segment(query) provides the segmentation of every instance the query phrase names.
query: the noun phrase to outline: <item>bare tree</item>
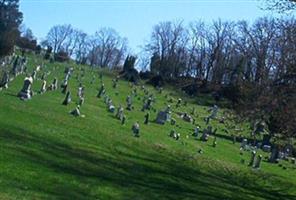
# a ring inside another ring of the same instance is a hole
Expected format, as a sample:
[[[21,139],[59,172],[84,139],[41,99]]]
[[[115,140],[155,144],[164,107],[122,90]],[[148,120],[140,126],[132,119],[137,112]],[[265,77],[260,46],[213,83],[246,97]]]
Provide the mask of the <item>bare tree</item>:
[[[207,81],[211,79],[212,81],[217,83],[219,84],[221,83],[223,78],[223,74],[226,64],[226,57],[228,54],[229,47],[231,44],[231,39],[232,29],[233,27],[231,22],[223,22],[220,20],[213,22],[213,25],[211,26],[209,31],[207,32],[208,50],[209,57],[208,66],[206,73],[206,79]]]
[[[272,49],[273,41],[276,36],[276,20],[269,18],[260,18],[254,23],[253,27],[248,27],[247,22],[241,22],[238,24],[240,33],[242,38],[245,38],[240,40],[245,42],[245,47],[247,47],[248,54],[251,54],[252,58],[252,62],[256,65],[253,65],[252,69],[249,69],[249,73],[252,73],[254,78],[255,82],[260,82],[264,81],[268,77],[272,64],[273,63],[269,62],[271,58],[270,55],[274,55],[273,48]]]
[[[125,38],[120,37],[118,33],[113,29],[109,28],[103,28],[98,31],[95,34],[92,38],[90,43],[91,49],[89,53],[90,63],[93,65],[97,65],[101,67],[107,67],[111,68],[120,64],[123,60],[125,56],[127,49],[127,39]]]
[[[207,62],[206,61],[207,57],[206,50],[207,49],[206,44],[207,43],[206,38],[206,28],[204,23],[199,21],[200,22],[194,22],[189,25],[189,45],[188,43],[189,58],[187,72],[187,74],[193,74],[199,79],[203,79],[206,69]]]
[[[90,49],[90,39],[88,35],[82,31],[76,31],[76,42],[75,49],[73,49],[75,53],[75,58],[77,63],[84,64],[85,64],[86,60],[85,60]]]
[[[187,54],[186,46],[188,42],[188,33],[181,22],[162,22],[155,26],[154,27],[151,36],[150,42],[145,46],[146,51],[150,53],[151,57],[153,55],[154,58],[159,57],[159,65],[151,65],[152,70],[160,73],[166,77],[177,77],[182,74],[183,70],[186,68]]]
[[[53,48],[53,53],[55,54],[61,50],[67,51],[69,47],[69,40],[72,41],[72,37],[68,37],[73,33],[73,29],[72,26],[68,24],[69,25],[57,25],[51,28],[46,37],[46,42],[45,40],[43,44],[44,44]]]
[[[266,9],[273,10],[275,10],[279,12],[285,12],[295,10],[296,6],[296,1],[294,0],[264,0],[266,5]]]

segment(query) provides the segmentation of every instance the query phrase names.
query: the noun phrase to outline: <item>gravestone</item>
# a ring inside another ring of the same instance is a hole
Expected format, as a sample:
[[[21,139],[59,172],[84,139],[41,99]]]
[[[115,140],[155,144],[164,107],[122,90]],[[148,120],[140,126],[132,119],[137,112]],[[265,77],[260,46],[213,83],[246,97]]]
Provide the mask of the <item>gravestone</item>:
[[[198,153],[201,154],[205,153],[204,152],[201,148],[199,150],[198,148]]]
[[[258,156],[256,160],[256,164],[255,162],[254,168],[259,169],[261,164],[262,159],[262,155],[258,155]]]
[[[61,85],[61,87],[62,89],[66,87],[67,89],[68,84],[68,80],[66,78]]]
[[[232,143],[235,144],[236,142],[236,135],[234,134],[232,134]]]
[[[146,109],[150,110],[152,106],[152,99],[153,98],[149,97],[146,104]]]
[[[213,142],[212,146],[215,147],[216,147],[217,143],[217,138],[215,136]]]
[[[9,78],[9,73],[5,72],[4,72],[0,85],[0,90],[2,88],[7,89],[8,88]]]
[[[193,132],[192,136],[195,137],[195,139],[198,139],[199,131],[200,127],[198,125],[196,128],[195,126],[194,133]]]
[[[171,118],[170,123],[171,121],[171,125],[175,125],[176,124],[176,120],[173,118]]]
[[[217,105],[214,105],[212,109],[212,114],[211,112],[210,118],[212,119],[216,118],[218,112],[218,108],[219,109]]]
[[[219,120],[219,123],[224,124],[225,122],[225,117],[221,117]]]
[[[130,111],[132,110],[132,103],[131,96],[128,95],[126,99],[127,107],[126,109]]]
[[[58,88],[58,82],[57,78],[54,78],[54,80],[52,84],[53,84],[53,90],[57,90]]]
[[[256,151],[252,151],[251,153],[251,157],[250,161],[248,165],[251,166],[253,166],[255,162],[256,155]]]
[[[162,94],[163,90],[163,88],[161,86],[159,89],[159,94]]]
[[[169,113],[166,111],[159,111],[157,115],[156,123],[164,125],[162,124],[164,124],[168,121],[169,121],[171,117],[170,118],[170,113]]]
[[[40,91],[40,94],[42,94],[46,92],[46,86],[47,82],[44,80],[43,80]]]
[[[175,131],[176,130],[171,130],[170,134],[168,135],[171,137],[176,140],[179,140],[180,138],[180,134]]]
[[[189,123],[193,122],[193,118],[191,116],[186,113],[185,112],[182,116],[183,120],[187,122],[191,122]]]
[[[246,150],[248,143],[247,139],[243,139],[241,143],[241,144],[240,148],[244,150]]]
[[[208,131],[209,130],[205,129],[204,128],[203,133],[201,137],[201,140],[205,142],[208,141],[209,133],[208,135]]]
[[[120,105],[117,110],[116,117],[117,119],[121,120],[123,116],[123,112],[124,110],[122,106]]]
[[[262,120],[258,121],[257,121],[254,126],[254,129],[252,133],[252,136],[258,135],[262,133],[265,133],[266,132],[265,127],[266,127],[266,123]],[[269,136],[265,136],[264,140],[265,140],[264,142],[268,142],[267,143],[270,141],[266,141],[267,140],[269,139],[267,138],[266,137],[268,137]],[[265,134],[263,135],[267,135],[269,134]]]
[[[34,80],[36,80],[37,72],[38,71],[34,70],[31,76],[33,79]]]
[[[195,107],[193,107],[191,113],[191,115],[195,116],[195,114],[196,110],[195,112]]]
[[[109,96],[107,94],[106,96],[105,94],[104,99],[105,104],[108,104],[109,100]]]
[[[146,126],[149,122],[150,113],[148,111],[145,116],[144,124],[146,124]]]
[[[108,106],[108,108],[109,112],[114,113],[115,111],[115,106],[111,104],[111,105]]]
[[[278,159],[284,159],[285,155],[283,151],[279,151],[278,155]]]
[[[277,146],[273,146],[271,150],[271,153],[269,158],[269,162],[274,163],[276,162],[279,156],[279,150]]]
[[[14,61],[13,63],[12,72],[13,75],[16,76],[18,75],[19,61],[20,57],[19,59],[19,56],[17,56]]]
[[[57,90],[58,86],[58,82],[57,78],[53,78],[55,79],[53,80],[52,85],[51,83],[48,89],[49,90],[54,91],[52,90]]]
[[[23,100],[27,100],[31,99],[32,95],[32,91],[31,89],[33,82],[33,81],[32,77],[26,77],[24,80],[24,82],[22,90],[18,93],[18,97],[21,97],[19,98]]]
[[[177,108],[181,106],[182,100],[183,99],[179,98],[176,105]]]
[[[70,114],[76,117],[80,116],[81,115],[80,112],[80,107],[78,104],[77,106],[74,110],[70,112]]]
[[[270,152],[271,150],[271,146],[269,145],[263,145],[262,150],[265,152]]]
[[[64,85],[62,85],[62,93],[65,94],[66,94],[68,86],[68,84]]]
[[[68,91],[64,100],[62,104],[64,105],[68,105],[71,101],[71,95],[70,91]]]
[[[208,125],[210,121],[210,118],[208,117],[205,118],[206,125]]]
[[[215,105],[210,109],[211,113],[207,118],[207,120],[211,119],[215,119],[217,117],[218,109],[219,109],[217,105]]]
[[[132,91],[132,95],[135,97],[137,97],[138,93],[137,95],[137,88],[134,88]]]
[[[124,125],[126,120],[126,116],[124,114],[121,119],[121,125]]]
[[[84,88],[81,83],[79,87],[78,86],[78,91],[77,96],[79,97],[83,97],[84,95]]]
[[[134,123],[132,127],[132,131],[135,137],[139,137],[140,135],[140,127],[138,122],[137,122],[135,123]]]
[[[173,137],[175,135],[176,131],[175,130],[171,130],[170,134],[168,135],[171,137]]]
[[[115,90],[117,87],[117,79],[113,79],[112,82],[113,83],[112,86]]]
[[[78,105],[82,106],[83,105],[85,100],[84,97],[79,97]]]
[[[71,69],[67,69],[69,70],[65,70],[65,75],[64,80],[67,81],[70,79],[72,71]]]
[[[97,95],[98,98],[101,98],[102,95],[104,95],[106,91],[105,90],[105,86],[106,85],[102,84]]]
[[[292,156],[293,150],[294,149],[293,145],[289,144],[286,144],[284,147],[283,152],[284,150],[285,158],[288,157]]]
[[[114,104],[113,103],[113,102],[111,98],[108,98],[107,102],[107,106],[109,107]]]

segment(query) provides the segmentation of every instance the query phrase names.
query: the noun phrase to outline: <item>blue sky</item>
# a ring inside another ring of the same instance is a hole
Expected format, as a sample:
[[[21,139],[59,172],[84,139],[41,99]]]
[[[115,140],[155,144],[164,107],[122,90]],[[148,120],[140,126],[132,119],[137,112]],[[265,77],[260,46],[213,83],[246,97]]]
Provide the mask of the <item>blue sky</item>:
[[[148,40],[153,26],[159,22],[170,20],[184,20],[185,24],[195,20],[202,20],[206,22],[221,18],[223,20],[239,20],[244,19],[252,22],[257,18],[263,16],[269,16],[274,13],[260,9],[263,1],[255,0],[165,0],[75,0],[20,0],[20,9],[24,15],[24,23],[27,27],[31,28],[34,34],[39,40],[45,37],[51,27],[58,24],[71,24],[75,27],[81,29],[90,34],[92,34],[101,27],[113,27],[122,37],[128,37],[129,45],[135,53],[139,50],[139,46],[144,44],[145,40]]]

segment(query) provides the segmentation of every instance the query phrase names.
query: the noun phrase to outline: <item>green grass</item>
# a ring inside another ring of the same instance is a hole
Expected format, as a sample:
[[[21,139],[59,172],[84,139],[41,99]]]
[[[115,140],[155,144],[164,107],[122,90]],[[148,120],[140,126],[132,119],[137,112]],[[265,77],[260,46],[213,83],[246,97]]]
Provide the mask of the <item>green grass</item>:
[[[93,85],[89,84],[93,73],[99,74],[85,66],[86,74],[82,81],[86,87],[85,102],[80,111],[86,118],[74,118],[67,113],[75,108],[75,103],[78,99],[77,94],[78,83],[75,77],[79,71],[77,67],[70,81],[73,102],[66,107],[61,104],[64,98],[60,90],[40,95],[36,94],[30,101],[21,101],[15,96],[22,87],[24,75],[19,76],[10,83],[9,90],[0,91],[0,199],[234,199],[275,199],[296,199],[296,189],[295,166],[283,160],[282,165],[287,166],[286,171],[277,165],[262,162],[261,170],[254,170],[239,162],[242,158],[249,162],[250,152],[239,155],[239,143],[233,145],[223,130],[226,126],[215,121],[211,122],[212,126],[218,128],[218,144],[216,148],[211,147],[213,137],[206,143],[195,140],[191,137],[194,126],[183,121],[174,113],[179,128],[168,124],[163,126],[152,122],[148,125],[143,124],[145,112],[141,112],[143,92],[138,88],[140,99],[134,99],[135,110],[131,112],[125,111],[127,122],[124,126],[107,110],[103,100],[96,97],[100,83],[98,77]],[[103,80],[106,86],[108,95],[111,96],[116,106],[120,104],[126,106],[125,100],[127,95],[131,93],[131,88],[127,82],[120,79],[118,89],[112,89],[112,72],[104,71]],[[46,70],[57,68],[47,78],[48,83],[52,82],[53,77],[57,76],[60,84],[64,76],[63,71],[66,64],[50,64],[30,54],[29,59],[29,73],[38,64],[45,62]],[[196,104],[203,98],[188,99],[188,106],[179,108],[173,111],[190,111],[194,105],[198,114],[196,120],[204,129],[205,125],[203,118],[208,115],[208,107]],[[167,101],[164,94],[171,94],[176,99],[180,96],[186,99],[185,95],[168,87],[160,96],[153,87],[145,86],[156,95],[156,102],[154,106],[157,110],[165,108]],[[136,121],[140,122],[140,138],[132,137],[131,126]],[[181,140],[176,141],[167,136],[172,128],[181,133]],[[41,81],[36,80],[33,85],[34,92],[41,88]],[[242,134],[248,135],[248,124],[242,124],[243,129]],[[150,119],[155,119],[157,113],[152,111]],[[197,154],[199,148],[204,149],[204,154]],[[229,130],[230,134],[235,130]]]

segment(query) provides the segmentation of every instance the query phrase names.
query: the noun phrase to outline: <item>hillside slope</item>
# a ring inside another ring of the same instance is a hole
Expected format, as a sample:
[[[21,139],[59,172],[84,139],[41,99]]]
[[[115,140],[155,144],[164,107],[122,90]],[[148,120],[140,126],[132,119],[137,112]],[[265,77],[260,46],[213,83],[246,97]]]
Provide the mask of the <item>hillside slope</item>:
[[[247,166],[250,156],[250,152],[245,152],[241,156],[239,149],[240,144],[227,139],[227,135],[223,130],[225,126],[216,120],[210,121],[213,127],[218,128],[217,147],[212,147],[213,137],[211,136],[208,142],[203,142],[192,137],[194,126],[178,117],[177,112],[190,112],[193,106],[196,108],[196,121],[202,128],[206,127],[204,117],[208,116],[208,107],[197,104],[198,99],[187,99],[188,105],[175,108],[176,101],[172,103],[173,111],[173,116],[177,121],[177,125],[160,125],[153,122],[156,117],[158,110],[164,109],[168,103],[166,96],[171,96],[175,99],[179,98],[179,94],[168,89],[159,94],[153,87],[146,86],[156,97],[156,101],[153,105],[156,111],[151,111],[151,121],[149,125],[143,124],[145,112],[141,111],[143,103],[144,92],[138,86],[138,97],[133,99],[134,111],[123,111],[127,117],[126,125],[122,125],[107,109],[103,98],[96,98],[100,85],[99,74],[97,70],[92,70],[86,66],[75,66],[74,73],[69,83],[73,101],[67,106],[62,105],[65,95],[61,93],[61,89],[54,91],[49,91],[42,95],[36,93],[30,101],[21,101],[16,95],[22,87],[24,75],[19,76],[9,84],[9,88],[0,92],[0,199],[234,199],[248,200],[253,199],[296,199],[296,189],[295,166],[285,161],[281,164],[287,166],[286,170],[263,161],[260,170],[255,170]],[[112,81],[114,77],[111,72],[103,71],[103,81],[106,86],[106,92],[112,99],[116,107],[120,104],[126,107],[126,97],[133,91],[128,83],[120,79],[116,90],[112,88]],[[45,70],[52,72],[46,79],[48,84],[52,82],[54,77],[58,77],[59,86],[64,77],[64,70],[67,64],[51,64],[33,55],[29,55],[28,71],[31,73],[38,64],[45,62],[45,68],[37,74],[39,78]],[[85,89],[85,102],[80,111],[86,117],[73,117],[68,113],[75,108],[78,99],[77,94],[78,83],[76,76],[81,73],[80,67],[85,69],[85,76],[81,79]],[[130,128],[138,120],[140,124],[140,138],[134,137]],[[177,141],[168,136],[172,128],[181,133],[181,139]],[[42,81],[37,79],[33,84],[33,91],[39,91]],[[248,132],[247,125],[243,125],[245,134]],[[246,164],[240,164],[242,159],[246,160]],[[91,85],[93,75],[97,77]],[[198,153],[199,148],[203,150],[203,154]],[[182,95],[183,100],[188,98]],[[219,117],[223,112],[219,111]]]

